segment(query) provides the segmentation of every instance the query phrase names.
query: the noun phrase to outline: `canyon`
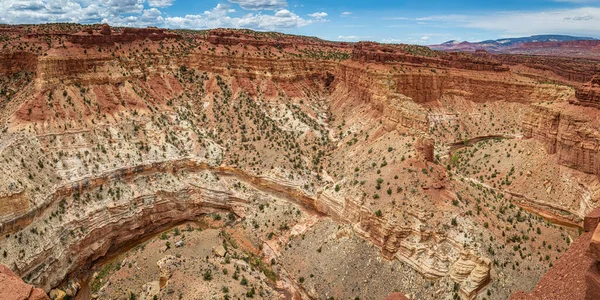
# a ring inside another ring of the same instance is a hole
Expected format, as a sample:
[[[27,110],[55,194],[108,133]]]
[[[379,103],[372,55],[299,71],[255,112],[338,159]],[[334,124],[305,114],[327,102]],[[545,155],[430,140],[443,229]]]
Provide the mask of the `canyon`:
[[[48,24],[0,27],[0,265],[1,283],[22,280],[17,291],[33,299],[71,297],[79,299],[212,299],[254,297],[265,299],[382,299],[389,295],[414,299],[504,299],[538,293],[535,285],[565,259],[589,244],[591,230],[583,227],[600,201],[600,86],[597,61],[593,58],[455,53],[438,52],[422,46],[331,42],[315,38],[249,30],[217,29],[203,31],[115,28],[105,25]]]

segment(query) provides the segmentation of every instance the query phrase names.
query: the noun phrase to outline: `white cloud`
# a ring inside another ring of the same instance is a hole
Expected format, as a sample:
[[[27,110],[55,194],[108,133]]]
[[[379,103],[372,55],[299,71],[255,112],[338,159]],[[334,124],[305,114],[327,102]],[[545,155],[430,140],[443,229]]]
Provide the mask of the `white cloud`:
[[[594,17],[586,13],[587,14],[584,14],[576,16],[569,16],[565,17],[565,20],[568,21],[585,21],[593,19]]]
[[[328,14],[324,12],[316,12],[308,15],[311,17],[316,18],[324,18],[328,16]]]
[[[144,0],[109,0],[104,2],[106,3],[106,7],[112,12],[116,14],[124,14],[141,13],[144,7],[143,4]],[[101,2],[103,1],[98,1]]]
[[[440,23],[446,26],[452,26],[477,29],[499,31],[505,36],[518,36],[551,33],[560,34],[583,35],[600,36],[600,8],[596,7],[582,7],[584,8],[564,9],[533,12],[511,11],[501,12],[485,15],[448,15],[432,16],[415,19],[418,21],[424,21]]]
[[[154,7],[158,7],[162,8],[171,6],[176,1],[174,0],[148,0],[148,2],[149,6]]]
[[[324,20],[318,19],[304,19],[286,9],[282,9],[277,11],[272,15],[263,14],[259,13],[255,14],[247,14],[241,17],[232,17],[227,14],[234,12],[228,5],[219,4],[212,10],[199,15],[187,15],[184,17],[171,17],[165,18],[165,25],[172,28],[180,28],[203,29],[219,27],[240,28],[248,28],[258,30],[272,30],[301,27],[317,22],[321,22]]]
[[[427,41],[431,38],[428,36],[424,36],[420,38],[422,39],[420,40],[425,41]]]
[[[147,24],[149,25],[162,23],[164,19],[163,20],[162,14],[159,10],[155,8],[150,8],[152,9],[145,10],[140,19],[141,23],[143,24]]]
[[[342,12],[341,15],[343,17],[347,17],[353,14],[351,13],[353,12]]]
[[[387,39],[383,39],[382,38],[381,43],[394,44],[403,43],[404,40],[400,39],[390,38],[385,38]]]
[[[339,35],[337,38],[337,40],[344,41],[350,41],[348,42],[355,41],[362,41],[368,40],[373,37],[371,36],[361,36],[349,35],[347,36],[343,35]]]
[[[105,19],[113,19],[125,14],[142,14],[144,10],[144,0],[99,0],[95,1],[91,0],[0,0],[0,20],[5,23],[15,24],[20,23],[70,22],[89,23],[100,22]]]
[[[276,10],[284,8],[288,6],[287,0],[227,0],[232,3],[237,4],[242,8],[248,10]]]
[[[108,23],[112,25],[138,27],[153,26],[177,28],[203,29],[220,27],[245,28],[260,30],[279,30],[300,27],[319,22],[325,22],[326,13],[322,12],[311,14],[311,18],[304,18],[284,8],[277,9],[270,13],[259,12],[242,15],[233,15],[237,11],[227,4],[218,4],[212,9],[198,14],[194,14],[178,17],[168,17],[159,9],[173,4],[176,0],[0,0],[0,23],[18,24],[29,23],[64,22],[91,23]],[[229,2],[238,3],[243,8],[252,9],[261,7],[265,9],[288,5],[285,0],[256,0],[252,1],[233,0]]]

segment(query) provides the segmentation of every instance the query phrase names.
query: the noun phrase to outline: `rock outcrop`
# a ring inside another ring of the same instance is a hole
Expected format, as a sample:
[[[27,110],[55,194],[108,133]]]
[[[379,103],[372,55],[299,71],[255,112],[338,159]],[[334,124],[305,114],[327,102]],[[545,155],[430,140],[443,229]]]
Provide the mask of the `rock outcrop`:
[[[119,33],[113,33],[108,25],[102,25],[100,29],[94,30],[90,28],[86,30],[69,36],[69,38],[72,43],[82,45],[88,47],[100,45],[112,45],[116,43],[130,43],[135,41],[148,39],[152,41],[157,41],[169,39],[181,39],[180,35],[173,33],[166,32],[164,29],[154,28],[125,28]]]
[[[434,156],[435,142],[433,139],[429,138],[422,138],[417,141],[416,146],[417,152],[421,157],[427,161],[432,162],[434,162]]]
[[[345,49],[349,49],[352,47],[352,43],[338,42],[332,42],[311,37],[297,36],[292,36],[273,32],[265,33],[256,32],[249,30],[242,30],[224,29],[221,28],[209,30],[205,38],[210,43],[216,45],[242,45],[258,47],[265,46],[269,46],[277,48],[283,48],[303,46],[316,46],[326,48]]]
[[[600,175],[600,133],[598,125],[597,112],[594,108],[592,111],[584,111],[576,107],[567,107],[561,110],[549,106],[539,105],[533,105],[531,111],[527,113],[523,123],[523,134],[525,138],[534,138],[541,141],[546,147],[548,153],[557,155],[559,163],[565,166],[591,174]]]
[[[19,277],[7,267],[3,265],[0,265],[0,298],[6,300],[48,300],[50,299],[46,293],[42,289],[36,288],[31,285],[24,283],[23,280]]]
[[[508,65],[522,65],[534,69],[542,71],[549,71],[563,78],[564,79],[558,81],[577,82],[584,83],[590,81],[595,74],[597,74],[600,70],[598,66],[598,60],[583,58],[572,58],[548,56],[514,55],[503,54],[501,55],[494,55],[494,59]]]
[[[16,51],[14,52],[0,52],[0,74],[8,76],[21,72],[34,72],[37,67],[37,62],[38,56],[30,52],[22,51]]]
[[[444,67],[480,71],[484,71],[505,72],[509,70],[508,67],[504,66],[500,63],[494,61],[482,59],[466,54],[433,52],[429,48],[410,45],[385,45],[369,42],[361,42],[354,45],[351,59],[363,62],[392,63],[396,62],[435,67]]]
[[[576,101],[573,103],[584,106],[593,107],[600,110],[600,75],[595,75],[590,82],[576,89]]]

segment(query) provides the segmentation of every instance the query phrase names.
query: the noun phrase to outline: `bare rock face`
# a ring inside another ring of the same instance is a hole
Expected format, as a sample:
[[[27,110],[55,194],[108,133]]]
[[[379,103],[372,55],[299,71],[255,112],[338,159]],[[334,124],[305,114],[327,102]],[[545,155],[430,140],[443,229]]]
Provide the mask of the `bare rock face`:
[[[220,28],[218,29],[213,29],[208,32],[207,41],[215,45],[236,45],[240,44],[258,47],[263,46],[270,46],[278,48],[282,48],[302,45],[306,45],[326,47],[332,46],[336,48],[351,48],[352,46],[347,43],[335,43],[318,39],[310,39],[298,36],[296,37],[292,37],[276,33],[270,33],[266,35],[257,34],[253,32],[241,30],[225,29]]]
[[[504,72],[509,70],[507,67],[497,62],[483,59],[479,59],[469,55],[465,55],[457,53],[437,53],[427,56],[418,56],[411,54],[415,49],[407,49],[402,46],[382,45],[370,42],[361,42],[354,45],[352,57],[356,61],[385,63],[392,62],[406,62],[418,64],[425,64],[440,65],[453,68],[480,71],[489,71]],[[431,52],[430,48],[423,47],[416,51],[427,51]],[[417,48],[419,46],[407,46]]]
[[[595,209],[584,218],[584,231],[589,232],[594,232],[600,223],[600,207]]]
[[[588,254],[589,256],[597,261],[600,261],[600,227],[596,227],[596,228],[592,236],[588,250]]]
[[[546,56],[538,55],[534,56],[524,55],[496,55],[495,59],[509,65],[523,65],[528,67],[545,71],[550,71],[559,76],[569,81],[582,82],[580,83],[588,82],[592,78],[594,74],[598,72],[599,68],[595,60],[581,59],[577,59],[565,57]]]
[[[424,139],[419,139],[416,144],[416,148],[418,153],[421,157],[427,161],[432,162],[434,161],[434,154],[435,142],[433,139],[427,138],[422,138]]]
[[[523,133],[525,138],[533,138],[543,142],[549,154],[557,154],[559,163],[565,166],[591,174],[600,175],[600,132],[597,125],[598,121],[595,116],[598,112],[597,110],[589,110],[581,109],[576,106],[563,110],[559,110],[552,107],[533,105],[531,111],[527,113],[523,123]]]
[[[590,82],[586,84],[581,87],[576,89],[576,95],[577,101],[574,103],[583,106],[594,107],[600,109],[600,75],[595,75]]]
[[[600,298],[600,273],[599,262],[597,261],[591,265],[587,271],[585,276],[587,289],[586,288],[585,300],[592,300]]]
[[[82,32],[70,35],[69,38],[72,43],[82,45],[87,47],[103,45],[105,46],[117,43],[130,43],[135,41],[148,39],[153,41],[157,41],[169,39],[178,39],[182,37],[178,34],[167,32],[163,29],[153,28],[126,28],[122,30],[122,32],[114,34],[109,26],[105,24],[101,27],[100,31],[94,31],[93,29],[89,28]]]
[[[50,299],[42,289],[36,288],[31,285],[27,284],[6,266],[0,264],[0,298],[7,300],[48,300]]]
[[[475,297],[478,290],[485,286],[485,285],[490,279],[490,273],[491,261],[486,258],[480,258],[474,259],[473,254],[467,251],[463,251],[460,255],[459,260],[453,264],[450,273],[451,277],[458,282],[463,282],[460,288],[460,294],[467,299],[471,299]]]
[[[525,138],[533,138],[542,142],[546,147],[547,152],[550,154],[556,153],[556,147],[559,123],[560,123],[560,112],[541,106],[532,106],[530,111],[526,115],[523,121],[523,134]]]

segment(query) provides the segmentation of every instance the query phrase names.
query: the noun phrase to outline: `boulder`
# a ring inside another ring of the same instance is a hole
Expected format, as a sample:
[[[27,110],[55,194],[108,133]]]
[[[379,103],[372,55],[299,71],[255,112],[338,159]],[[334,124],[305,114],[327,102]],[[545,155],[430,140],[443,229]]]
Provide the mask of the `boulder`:
[[[50,298],[54,300],[62,300],[64,299],[68,296],[65,291],[58,289],[54,289],[50,291]]]
[[[71,282],[65,290],[66,294],[70,297],[75,297],[80,288],[80,284],[77,282]]]
[[[213,252],[216,256],[220,257],[224,257],[225,256],[227,252],[225,248],[221,245],[217,246],[218,247],[213,248]]]

